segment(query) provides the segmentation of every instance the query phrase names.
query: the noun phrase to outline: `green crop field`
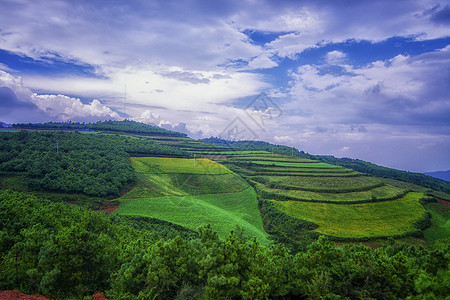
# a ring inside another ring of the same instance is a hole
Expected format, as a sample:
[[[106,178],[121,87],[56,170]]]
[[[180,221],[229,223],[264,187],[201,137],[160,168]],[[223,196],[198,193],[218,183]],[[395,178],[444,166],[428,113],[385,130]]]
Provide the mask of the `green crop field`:
[[[231,158],[232,160],[247,161],[253,161],[257,160],[258,161],[279,162],[287,162],[306,163],[319,163],[319,161],[303,158],[284,156],[278,156],[274,157],[270,156],[252,155],[236,155]]]
[[[270,182],[302,187],[311,188],[327,188],[331,189],[348,188],[358,188],[370,186],[383,183],[383,181],[374,177],[366,176],[362,176],[346,178],[324,177],[319,178],[315,177],[310,177],[302,176],[304,177],[290,176],[266,176],[262,178]]]
[[[211,194],[191,196],[175,196],[140,198],[133,199],[126,197],[118,199],[121,203],[115,213],[122,215],[151,217],[160,219],[184,226],[191,229],[196,230],[203,225],[210,224],[214,230],[216,230],[221,238],[226,237],[231,230],[235,230],[237,226],[241,227],[247,235],[257,238],[260,243],[264,244],[268,244],[267,235],[264,230],[258,207],[258,203],[255,191],[250,187],[245,190],[237,193]]]
[[[277,194],[278,195],[291,197],[296,200],[303,201],[314,201],[337,202],[354,202],[376,200],[393,199],[401,197],[405,194],[405,191],[396,187],[387,185],[374,188],[367,191],[363,191],[339,193],[320,192],[297,190],[291,190],[268,188],[261,184],[257,184],[261,190]]]
[[[306,168],[314,168],[339,169],[343,169],[343,167],[338,166],[320,162],[287,162],[267,161],[263,161],[253,160],[249,162],[253,163],[252,164],[273,166],[284,167]]]
[[[252,165],[250,166],[246,166],[245,168],[256,171],[263,172],[294,172],[303,173],[307,172],[316,173],[355,173],[355,171],[349,169],[339,168],[316,168],[300,167],[302,168],[294,167],[286,167],[272,166],[266,165],[268,166],[256,165]]]
[[[139,157],[132,157],[131,162],[137,174],[137,182],[134,188],[129,192],[117,199],[120,203],[117,214],[133,216],[146,216],[164,220],[187,227],[194,230],[203,225],[210,224],[219,234],[223,239],[231,230],[235,230],[238,225],[251,237],[256,237],[263,245],[268,243],[258,208],[256,193],[241,177],[233,173],[225,167],[208,159],[196,159],[196,166],[193,165],[194,159]]]
[[[224,166],[211,160],[203,158],[192,159],[174,158],[144,157],[131,157],[131,163],[136,172],[141,173],[152,173],[156,174],[167,173],[176,173],[199,174],[209,174],[214,175],[232,173]]]
[[[247,189],[249,185],[242,178],[232,173],[213,175],[183,174],[163,174],[141,173],[137,173],[137,183],[135,187],[122,198],[128,198],[155,197],[174,195],[187,195],[210,194],[237,192]]]
[[[426,229],[424,233],[426,239],[431,242],[435,243],[440,240],[441,240],[448,245],[450,241],[450,209],[441,204],[437,203],[427,203],[426,206],[427,210],[431,213],[432,218],[431,220],[431,224],[430,228]]]
[[[320,226],[316,231],[327,235],[339,237],[352,238],[390,236],[402,235],[415,230],[414,225],[416,222],[424,217],[425,210],[419,202],[419,199],[425,196],[421,193],[413,192],[399,199],[391,201],[371,203],[347,205],[302,202],[298,201],[273,201],[278,208],[289,215],[316,223]]]
[[[268,153],[265,151],[257,151],[245,150],[227,151],[212,151],[215,149],[210,149],[212,150],[208,152],[206,151],[201,152],[201,154],[204,153],[222,155],[234,155],[251,154],[257,154]],[[194,150],[193,152],[195,152]]]

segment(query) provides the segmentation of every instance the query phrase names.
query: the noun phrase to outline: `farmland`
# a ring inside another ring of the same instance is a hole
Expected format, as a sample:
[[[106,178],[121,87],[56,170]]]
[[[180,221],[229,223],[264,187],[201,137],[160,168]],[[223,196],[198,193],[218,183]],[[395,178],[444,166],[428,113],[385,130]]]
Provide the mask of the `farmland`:
[[[252,188],[248,187],[247,189],[241,192],[231,193],[176,196],[170,196],[147,198],[143,197],[134,199],[123,198],[119,207],[116,211],[117,214],[123,215],[151,217],[172,222],[186,227],[191,229],[196,230],[202,225],[211,224],[212,228],[217,232],[221,238],[225,238],[231,230],[236,230],[238,225],[250,237],[254,237],[263,244],[267,244],[267,234],[264,232],[257,208],[257,203],[256,194]]]
[[[137,174],[137,185],[129,192],[117,200],[121,203],[115,213],[121,215],[151,217],[171,222],[195,230],[203,225],[211,224],[212,228],[218,232],[220,237],[224,237],[231,231],[238,227],[242,229],[251,237],[255,237],[263,244],[267,244],[267,235],[264,231],[258,209],[257,197],[255,191],[241,178],[222,165],[208,159],[196,159],[194,167],[194,159],[143,157],[132,157],[131,163]]]
[[[277,207],[286,213],[294,217],[307,220],[315,223],[320,226],[316,231],[327,235],[346,238],[379,237],[382,236],[400,236],[417,230],[414,226],[415,223],[424,217],[425,210],[420,204],[418,200],[424,195],[420,193],[409,193],[409,194],[397,200],[391,201],[350,205],[346,205],[319,203],[312,203],[297,201],[274,201]]]
[[[201,158],[199,159],[174,159],[170,158],[148,157],[136,157],[131,160],[133,168],[139,173],[146,173],[161,174],[165,173],[190,174],[199,174],[204,175],[209,174],[214,175],[231,173],[231,171],[216,162],[206,159]]]
[[[417,232],[416,224],[425,218],[425,209],[418,201],[425,196],[420,192],[413,193],[409,192],[413,186],[406,184],[392,184],[388,181],[370,176],[348,169],[309,159],[277,155],[258,154],[234,156],[222,162],[245,177],[248,182],[256,189],[262,201],[270,201],[278,209],[289,216],[299,220],[309,221],[319,226],[313,231],[341,239],[370,239],[378,237],[395,236],[404,236]]]

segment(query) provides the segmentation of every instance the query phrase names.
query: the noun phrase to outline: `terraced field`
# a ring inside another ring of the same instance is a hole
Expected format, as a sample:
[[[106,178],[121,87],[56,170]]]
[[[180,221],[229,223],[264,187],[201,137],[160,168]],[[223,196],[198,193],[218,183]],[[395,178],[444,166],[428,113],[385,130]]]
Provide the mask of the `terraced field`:
[[[307,159],[279,155],[257,154],[255,155],[239,155],[233,156],[223,162],[233,165],[233,170],[245,176],[254,187],[263,201],[270,201],[281,211],[292,217],[312,222],[318,225],[317,232],[335,237],[346,238],[368,238],[406,235],[417,230],[414,224],[425,218],[425,209],[419,202],[420,198],[424,197],[424,193],[412,193],[400,186],[395,186],[384,180],[366,175],[341,167]]]
[[[423,193],[408,193],[408,195],[392,201],[347,205],[319,203],[312,203],[297,201],[273,201],[280,210],[294,217],[314,222],[319,225],[318,232],[332,236],[350,238],[393,236],[401,235],[417,230],[414,226],[416,222],[424,217],[425,210],[419,202],[419,199],[423,197]]]
[[[218,233],[220,237],[224,237],[238,226],[250,237],[256,237],[262,245],[268,243],[267,234],[264,230],[259,210],[256,192],[249,186],[247,182],[224,166],[206,158],[192,159],[144,157],[135,157],[130,160],[137,174],[138,180],[136,186],[129,192],[117,200],[121,203],[115,213],[123,215],[152,217],[175,223],[194,230],[203,225],[210,224]]]

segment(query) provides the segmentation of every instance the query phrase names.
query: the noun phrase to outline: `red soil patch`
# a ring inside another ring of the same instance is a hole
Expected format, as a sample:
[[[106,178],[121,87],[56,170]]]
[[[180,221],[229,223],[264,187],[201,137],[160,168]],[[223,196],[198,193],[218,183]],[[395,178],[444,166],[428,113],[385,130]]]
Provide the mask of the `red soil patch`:
[[[105,296],[103,292],[99,292],[101,293],[98,293],[95,295],[94,296],[92,299],[93,300],[108,300]]]
[[[99,210],[105,211],[111,214],[112,213],[119,207],[120,203],[113,203],[115,204],[100,205],[98,209]]]
[[[0,299],[5,300],[49,300],[51,299],[41,295],[27,295],[15,290],[9,290],[7,291],[0,291]],[[97,298],[100,299],[102,298]]]
[[[3,300],[51,300],[51,299],[41,295],[27,295],[15,290],[9,290],[7,291],[0,291],[0,299]],[[95,294],[92,300],[109,300],[105,296],[103,292],[102,292]]]
[[[450,202],[439,199],[438,198],[438,202],[443,205],[449,208],[450,208]]]

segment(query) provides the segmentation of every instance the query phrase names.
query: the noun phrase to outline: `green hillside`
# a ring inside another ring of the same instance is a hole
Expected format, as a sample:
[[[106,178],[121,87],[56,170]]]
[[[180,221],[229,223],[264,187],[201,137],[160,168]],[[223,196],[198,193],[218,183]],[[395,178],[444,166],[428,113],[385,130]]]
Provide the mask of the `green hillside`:
[[[132,157],[131,163],[137,173],[138,179],[136,186],[128,193],[117,199],[121,204],[115,213],[120,215],[150,217],[168,221],[195,230],[204,225],[211,224],[212,228],[223,238],[227,236],[230,231],[240,227],[250,237],[255,237],[262,244],[269,243],[259,214],[257,196],[254,190],[241,178],[222,165],[208,159],[194,159],[142,157]]]

